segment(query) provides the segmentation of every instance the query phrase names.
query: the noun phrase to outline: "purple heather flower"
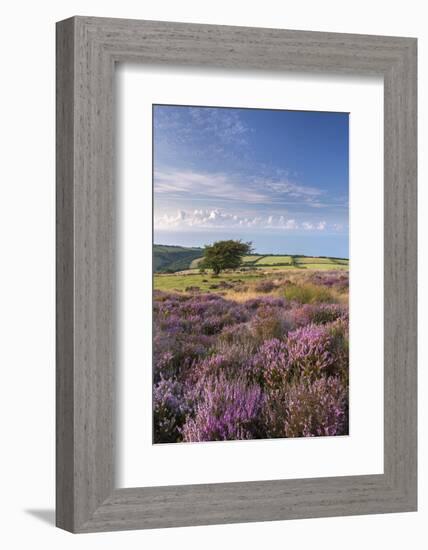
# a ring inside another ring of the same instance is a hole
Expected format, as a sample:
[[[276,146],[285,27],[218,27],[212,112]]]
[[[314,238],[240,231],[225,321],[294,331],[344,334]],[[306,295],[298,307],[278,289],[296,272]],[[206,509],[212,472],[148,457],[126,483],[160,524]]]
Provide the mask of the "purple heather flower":
[[[348,431],[348,389],[338,378],[330,377],[316,380],[311,384],[301,383],[295,386],[291,386],[286,396],[287,404],[287,412],[284,424],[284,433],[286,437],[313,436],[325,436],[346,435]]]
[[[289,357],[289,367],[297,374],[313,379],[321,375],[330,367],[334,364],[334,356],[330,351],[331,338],[325,327],[311,324],[295,330],[289,333],[287,339],[287,345]]]
[[[257,381],[265,387],[274,390],[285,385],[289,374],[289,357],[287,345],[282,341],[276,338],[264,341],[257,352],[252,361],[252,371],[253,379]]]
[[[302,305],[272,296],[262,296],[240,304],[217,294],[181,294],[156,291],[154,295],[153,314],[154,331],[153,338],[153,392],[154,438],[155,442],[202,441],[221,439],[246,439],[264,437],[291,437],[313,435],[335,435],[347,432],[347,388],[349,353],[348,348],[349,331],[348,308],[341,304],[320,304]],[[348,285],[347,274],[335,272],[308,275],[308,282],[341,291],[340,285]]]
[[[245,381],[239,379],[229,380],[223,376],[210,379],[205,385],[201,400],[196,407],[195,416],[189,418],[183,427],[182,432],[184,441],[194,442],[203,441],[253,439],[261,436],[261,428],[260,421],[263,404],[263,395],[261,389],[257,386],[248,386]]]

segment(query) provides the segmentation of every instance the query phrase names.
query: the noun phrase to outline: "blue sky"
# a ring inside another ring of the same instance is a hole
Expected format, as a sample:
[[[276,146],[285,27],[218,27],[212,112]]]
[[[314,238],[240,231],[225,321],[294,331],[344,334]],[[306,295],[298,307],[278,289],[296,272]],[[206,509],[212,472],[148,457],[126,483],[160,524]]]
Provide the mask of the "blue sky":
[[[262,253],[284,253],[348,257],[348,198],[348,114],[293,111],[154,105],[153,110],[154,142],[154,243],[190,246],[202,246],[217,240],[233,238],[252,242],[256,251]]]

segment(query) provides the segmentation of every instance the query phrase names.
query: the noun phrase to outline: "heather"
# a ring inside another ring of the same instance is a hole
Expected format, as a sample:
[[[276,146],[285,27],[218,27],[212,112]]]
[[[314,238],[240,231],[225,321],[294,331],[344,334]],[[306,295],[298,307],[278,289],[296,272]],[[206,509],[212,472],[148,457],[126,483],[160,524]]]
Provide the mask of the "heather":
[[[235,275],[218,279],[205,275],[207,292],[188,284],[188,290],[154,291],[154,339],[153,400],[154,443],[163,443],[343,435],[348,434],[348,369],[349,358],[348,272],[311,271],[307,273],[268,274],[247,279]]]

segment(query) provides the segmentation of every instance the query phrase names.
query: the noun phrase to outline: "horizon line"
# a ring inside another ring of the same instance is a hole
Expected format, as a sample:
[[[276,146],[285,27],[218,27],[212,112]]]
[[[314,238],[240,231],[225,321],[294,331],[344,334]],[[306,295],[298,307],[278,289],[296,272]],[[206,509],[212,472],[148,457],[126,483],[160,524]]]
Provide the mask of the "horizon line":
[[[285,256],[296,257],[296,256],[300,257],[321,258],[329,258],[349,261],[349,257],[339,256],[317,255],[309,254],[311,255],[305,254],[291,254],[286,252],[280,253],[258,253],[256,251],[246,256]],[[154,246],[166,246],[179,248],[190,249],[197,249],[202,250],[205,248],[201,246],[188,246],[171,244],[159,243],[152,243],[152,250]]]

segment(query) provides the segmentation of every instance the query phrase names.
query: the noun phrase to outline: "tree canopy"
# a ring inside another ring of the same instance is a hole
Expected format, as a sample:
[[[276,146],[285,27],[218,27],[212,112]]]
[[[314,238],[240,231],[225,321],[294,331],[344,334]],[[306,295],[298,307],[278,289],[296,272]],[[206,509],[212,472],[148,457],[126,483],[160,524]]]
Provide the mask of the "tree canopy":
[[[241,265],[243,256],[250,254],[252,251],[252,242],[243,242],[240,240],[225,240],[223,241],[217,241],[210,245],[205,245],[203,259],[200,265],[201,269],[209,268],[213,270],[214,274],[217,275],[224,269],[236,269]]]

